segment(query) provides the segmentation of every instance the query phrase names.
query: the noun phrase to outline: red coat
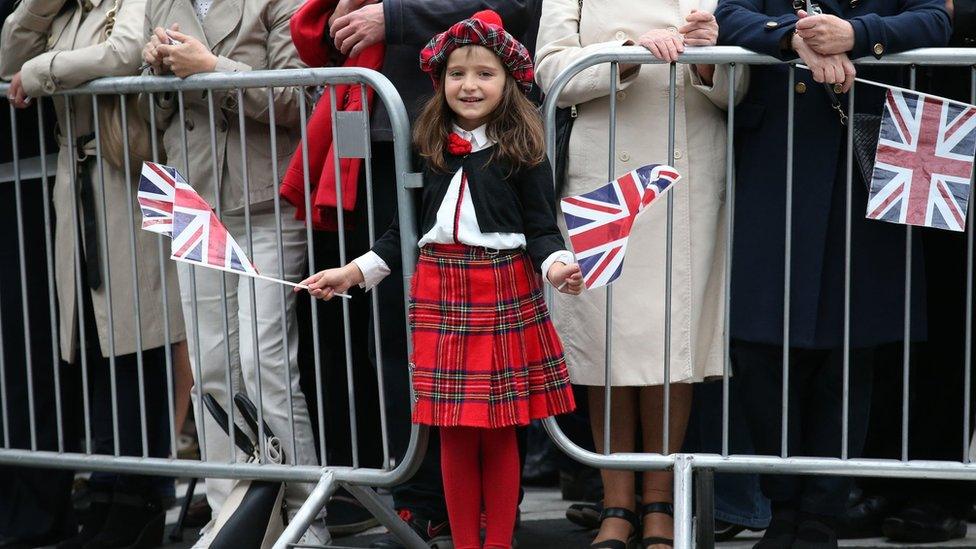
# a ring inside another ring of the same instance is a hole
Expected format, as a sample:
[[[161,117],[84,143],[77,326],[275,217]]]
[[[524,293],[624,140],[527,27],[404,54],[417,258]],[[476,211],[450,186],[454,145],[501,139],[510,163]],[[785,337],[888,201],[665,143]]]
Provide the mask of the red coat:
[[[337,199],[335,176],[335,150],[333,146],[330,95],[327,89],[314,109],[307,126],[309,179],[312,205],[311,216],[305,210],[304,177],[302,147],[300,143],[289,165],[279,191],[281,196],[297,208],[296,219],[310,219],[314,229],[336,231],[338,226],[336,213]],[[337,66],[370,68],[377,71],[382,67],[386,44],[380,43],[367,48],[354,58],[344,58],[333,47],[328,31],[328,20],[339,0],[309,0],[295,13],[290,22],[292,39],[301,59],[311,67]],[[356,201],[358,180],[362,158],[340,159],[340,178],[343,198],[342,205],[348,227]],[[363,111],[360,85],[334,85],[338,111]],[[373,90],[367,87],[367,103],[372,104]]]

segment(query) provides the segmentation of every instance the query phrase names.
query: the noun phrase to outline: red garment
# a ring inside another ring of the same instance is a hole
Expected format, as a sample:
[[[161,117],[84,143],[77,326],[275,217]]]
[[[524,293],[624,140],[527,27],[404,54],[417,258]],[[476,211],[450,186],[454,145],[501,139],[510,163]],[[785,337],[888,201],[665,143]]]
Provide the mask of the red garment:
[[[539,275],[523,250],[489,250],[457,244],[428,244],[422,248],[411,288],[409,318],[413,338],[412,373],[416,399],[413,415],[414,423],[446,427],[463,426],[496,428],[528,424],[531,420],[573,411],[574,401],[560,340],[551,322],[539,283]]]
[[[480,524],[482,506],[487,516],[484,549],[510,549],[517,513],[520,478],[520,463],[515,427],[492,429],[463,427],[439,428],[441,447],[441,466],[444,492],[454,545],[454,549],[481,549],[480,536]]]
[[[332,142],[332,123],[329,93],[327,89],[314,109],[307,126],[309,179],[312,207],[310,219],[314,229],[334,231],[338,228],[336,207],[338,203],[335,176],[335,149]],[[290,21],[292,39],[301,59],[311,67],[329,66],[360,67],[378,70],[382,67],[386,45],[381,43],[368,47],[354,58],[344,58],[333,47],[328,32],[328,21],[339,0],[308,0],[295,14]],[[302,147],[300,143],[289,165],[279,191],[281,196],[297,208],[296,219],[306,220]],[[347,227],[351,224],[351,213],[355,208],[359,174],[363,159],[340,159],[340,176],[343,208]],[[363,111],[361,90],[359,85],[334,85],[338,111]],[[373,90],[367,87],[367,103],[372,104]]]

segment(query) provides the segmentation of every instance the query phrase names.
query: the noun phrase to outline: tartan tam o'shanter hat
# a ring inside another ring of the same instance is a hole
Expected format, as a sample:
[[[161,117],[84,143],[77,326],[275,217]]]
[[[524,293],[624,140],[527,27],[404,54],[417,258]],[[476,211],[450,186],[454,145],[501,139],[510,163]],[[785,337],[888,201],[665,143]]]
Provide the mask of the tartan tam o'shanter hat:
[[[480,45],[494,52],[500,59],[502,63],[524,92],[528,93],[532,89],[534,75],[532,59],[526,47],[504,29],[501,18],[497,13],[491,10],[484,10],[476,13],[471,17],[452,25],[448,30],[433,37],[420,52],[420,68],[431,77],[436,87],[439,83],[441,70],[452,52],[458,48],[471,45]]]

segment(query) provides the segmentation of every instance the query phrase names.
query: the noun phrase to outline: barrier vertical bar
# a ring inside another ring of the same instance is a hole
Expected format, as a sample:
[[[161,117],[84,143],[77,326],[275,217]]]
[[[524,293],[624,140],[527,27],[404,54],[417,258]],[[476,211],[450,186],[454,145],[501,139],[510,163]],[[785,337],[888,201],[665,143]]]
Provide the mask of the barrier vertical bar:
[[[46,142],[44,128],[43,105],[43,98],[37,98],[37,122],[40,158],[42,196],[45,233],[45,246],[46,266],[48,282],[48,299],[50,328],[51,332],[52,370],[55,389],[54,393],[56,425],[58,441],[58,453],[64,453],[64,437],[59,359],[59,338],[58,317],[56,303],[56,287],[54,271],[53,245],[51,236],[53,232],[51,216],[50,190],[48,184]],[[4,348],[0,339],[0,349]]]
[[[853,169],[853,138],[855,85],[848,91],[848,122],[846,134],[846,174],[845,229],[844,317],[842,402],[841,459],[847,459],[849,450],[850,367],[851,349],[851,296],[852,248],[851,243],[852,217]]]
[[[791,272],[792,237],[793,166],[794,115],[795,107],[795,100],[793,91],[795,79],[795,65],[790,64],[789,68],[788,89],[788,119],[787,132],[785,226],[784,267],[783,335],[782,403],[781,426],[781,457],[787,457],[789,453],[788,446],[788,418],[789,396],[790,350],[789,342],[790,336]]]
[[[612,387],[611,371],[612,367],[612,305],[613,287],[609,284],[605,286],[606,292],[606,320],[605,363],[605,390],[604,413],[604,455],[611,455],[611,409]],[[615,181],[615,149],[616,127],[616,88],[619,71],[619,65],[615,60],[610,66],[609,125],[608,170],[608,181]]]
[[[962,437],[963,463],[970,463],[971,457],[969,450],[971,441],[970,428],[971,393],[972,377],[972,331],[973,309],[973,275],[974,253],[974,233],[973,206],[974,194],[972,190],[974,186],[971,179],[969,216],[967,230],[967,259],[965,337],[963,400],[963,430]],[[970,103],[976,103],[976,65],[970,68]]]
[[[191,296],[192,324],[196,343],[194,352],[196,360],[195,364],[196,380],[194,384],[197,394],[198,410],[197,423],[200,427],[200,435],[199,445],[202,461],[207,461],[206,426],[206,416],[204,410],[202,384],[203,386],[200,337],[198,295],[196,283],[196,265],[189,265],[190,290]],[[181,134],[181,149],[184,161],[184,174],[188,181],[192,178],[189,167],[184,94],[180,89],[177,93],[179,119]],[[236,451],[236,445],[231,442],[230,446],[232,457]],[[233,414],[233,406],[229,406],[228,414]],[[232,429],[230,435],[232,442],[234,435]]]
[[[265,428],[263,398],[263,384],[257,323],[258,322],[256,301],[255,280],[252,276],[247,278],[250,301],[251,324],[252,338],[252,350],[254,358],[257,394],[257,431],[260,453],[260,460],[263,464],[267,459],[267,444]],[[250,195],[246,134],[244,93],[242,88],[237,88],[236,93],[242,162],[245,224],[245,231],[247,239],[247,251],[255,262],[251,214]],[[286,369],[290,369],[290,364],[286,361]]]
[[[100,233],[102,265],[104,270],[104,285],[108,324],[109,364],[113,432],[114,438],[113,443],[115,456],[120,456],[120,445],[118,407],[118,385],[116,365],[115,326],[111,282],[111,269],[109,257],[106,192],[103,155],[100,136],[98,95],[93,93],[92,98],[93,119],[95,137],[96,163],[99,179],[101,211],[100,219],[102,226]]]
[[[691,549],[692,545],[693,497],[693,481],[692,477],[694,456],[687,454],[679,454],[675,456],[674,471],[674,549]]]
[[[123,139],[123,158],[127,205],[129,225],[130,262],[133,278],[133,304],[135,316],[136,356],[139,399],[141,439],[143,457],[148,457],[149,451],[146,406],[144,360],[143,351],[141,305],[139,291],[139,278],[138,273],[134,210],[133,205],[132,176],[129,153],[128,116],[125,95],[120,93],[119,98],[122,118],[121,122]]]
[[[374,341],[377,384],[378,389],[383,456],[383,468],[387,469],[391,462],[389,448],[387,414],[385,395],[385,386],[383,370],[383,360],[381,330],[379,319],[379,287],[374,287],[371,291],[371,305],[374,334]],[[364,136],[364,149],[366,153],[364,164],[366,183],[367,215],[368,229],[370,248],[375,242],[375,217],[373,197],[372,174],[372,155],[370,134],[369,105],[366,84],[360,84],[361,101],[366,125]]]
[[[901,461],[908,461],[910,397],[910,351],[911,307],[912,263],[912,247],[913,231],[911,225],[906,225],[905,232],[905,281],[903,351],[902,422]],[[916,69],[914,63],[910,68],[910,88],[914,90],[916,85]]]
[[[236,442],[236,407],[233,403],[234,394],[233,383],[233,368],[234,358],[230,344],[230,309],[228,303],[228,291],[227,276],[224,271],[218,271],[221,298],[220,299],[223,312],[221,319],[221,324],[223,331],[223,345],[226,359],[225,380],[227,391],[227,402],[223,403],[228,413],[227,422],[227,432],[229,436],[229,459],[231,463],[236,462],[238,448]],[[218,218],[222,217],[222,202],[220,176],[223,168],[218,164],[214,99],[212,90],[207,90],[207,96],[209,137],[210,141],[210,153],[212,169],[211,175],[214,194],[215,211]],[[239,297],[239,287],[235,287],[236,293]],[[238,351],[238,361],[241,355]]]
[[[17,233],[19,268],[24,341],[25,365],[26,372],[29,428],[31,451],[37,451],[37,444],[35,402],[33,375],[33,365],[29,308],[28,303],[27,278],[23,212],[17,128],[17,118],[16,111],[12,103],[8,103],[10,117],[14,175],[15,205],[17,224]]]
[[[722,395],[722,456],[729,456],[730,407],[731,343],[730,325],[732,261],[733,246],[735,174],[734,169],[734,126],[736,63],[730,63],[729,70],[727,97],[728,102],[726,136],[726,174],[725,195],[727,207],[726,212],[727,217],[726,226],[726,247],[724,293],[723,348],[724,358],[723,362]]]
[[[673,244],[673,222],[674,196],[677,189],[673,189],[667,195],[666,246],[665,271],[665,304],[664,327],[664,370],[663,403],[662,455],[668,455],[670,451],[670,411],[672,304]],[[671,63],[669,68],[668,133],[668,164],[673,165],[675,160],[676,93],[677,63]]]
[[[85,453],[92,454],[89,380],[87,358],[87,340],[83,293],[88,290],[82,285],[81,268],[81,240],[79,222],[78,206],[75,201],[71,207],[74,242],[74,267],[76,295],[76,319],[79,338],[78,347],[73,340],[70,346],[76,352],[81,364],[83,415],[84,413]],[[70,184],[71,196],[76,202],[78,197],[77,180],[77,166],[76,161],[78,154],[74,137],[73,108],[71,97],[65,96],[65,111],[68,152],[72,162],[69,180]]]
[[[325,405],[322,381],[321,354],[319,338],[318,306],[315,298],[309,294],[312,329],[313,357],[315,369],[315,380],[319,437],[320,460],[323,468],[327,463],[324,410]],[[299,103],[301,147],[302,155],[304,203],[306,215],[311,215],[312,211],[308,156],[307,112],[306,99],[304,95]],[[309,276],[315,273],[315,250],[312,225],[311,221],[306,221],[306,233],[308,245],[308,272]]]
[[[161,295],[164,319],[163,325],[164,335],[164,353],[167,384],[167,397],[170,446],[173,457],[178,456],[178,448],[175,418],[174,375],[173,371],[171,326],[170,321],[168,287],[166,272],[167,259],[164,254],[163,247],[164,235],[157,235],[157,253],[159,265],[161,286]],[[149,92],[148,97],[151,154],[153,163],[159,163],[156,115],[155,95]],[[202,419],[202,398],[198,414]]]
[[[279,289],[279,299],[281,320],[280,325],[281,333],[285,335],[282,339],[283,347],[283,362],[286,366],[282,373],[287,391],[287,412],[290,429],[291,441],[291,456],[298,456],[294,416],[294,397],[292,387],[290,360],[290,342],[288,336],[287,293],[288,289],[282,285]],[[269,127],[272,176],[273,181],[280,181],[277,154],[277,133],[273,89],[269,87],[266,92],[269,120]],[[277,191],[273,195],[276,229],[277,265],[280,276],[285,279],[283,251],[282,218],[280,195]]]
[[[341,300],[346,367],[348,404],[353,468],[359,468],[358,433],[355,388],[350,328],[349,307],[348,300]],[[339,147],[335,146],[333,150],[334,158],[334,173],[337,202],[337,218],[340,264],[345,265],[347,260],[346,254],[344,216]],[[330,112],[332,122],[332,143],[337,144],[339,143],[336,119],[336,97],[335,86],[329,86]]]

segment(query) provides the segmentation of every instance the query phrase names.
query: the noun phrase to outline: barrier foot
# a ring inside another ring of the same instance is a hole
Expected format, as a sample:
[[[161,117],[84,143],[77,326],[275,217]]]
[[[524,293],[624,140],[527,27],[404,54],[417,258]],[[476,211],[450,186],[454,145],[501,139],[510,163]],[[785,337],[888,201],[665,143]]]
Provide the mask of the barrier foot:
[[[387,506],[371,488],[353,485],[343,485],[347,490],[367,509],[373,514],[384,527],[409,549],[429,549],[427,545],[408,524],[401,519],[391,508]]]
[[[714,469],[701,468],[696,471],[695,478],[695,533],[697,549],[713,549],[715,545],[714,500]]]
[[[297,543],[321,510],[326,504],[337,487],[333,471],[325,471],[309,496],[271,549],[287,549],[291,545]]]
[[[692,525],[693,484],[692,480],[693,464],[693,455],[679,454],[675,456],[674,473],[674,549],[692,549],[693,544]]]

